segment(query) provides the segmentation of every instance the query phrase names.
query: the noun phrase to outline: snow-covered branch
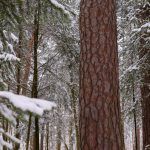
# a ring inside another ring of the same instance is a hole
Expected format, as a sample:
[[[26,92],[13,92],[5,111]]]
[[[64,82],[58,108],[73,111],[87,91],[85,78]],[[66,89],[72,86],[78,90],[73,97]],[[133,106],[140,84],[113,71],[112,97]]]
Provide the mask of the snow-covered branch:
[[[15,107],[19,109],[20,109],[25,112],[28,111],[37,115],[42,116],[44,111],[49,111],[54,107],[56,107],[56,104],[53,102],[47,101],[42,99],[30,98],[25,96],[13,94],[14,93],[4,91],[0,91],[0,96],[1,98],[5,98]]]

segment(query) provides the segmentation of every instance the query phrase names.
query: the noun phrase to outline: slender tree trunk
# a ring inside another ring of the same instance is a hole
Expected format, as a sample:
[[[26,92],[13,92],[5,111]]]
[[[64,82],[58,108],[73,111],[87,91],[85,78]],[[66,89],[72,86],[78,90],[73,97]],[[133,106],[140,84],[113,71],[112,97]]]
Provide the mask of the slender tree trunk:
[[[71,93],[72,93],[73,107],[73,111],[75,126],[76,140],[76,149],[79,150],[80,148],[80,144],[79,131],[78,120],[77,116],[76,107],[77,106],[76,101],[75,90],[76,89],[72,88]]]
[[[47,131],[46,136],[46,150],[49,150],[49,123],[47,123],[46,126],[46,133]]]
[[[38,97],[38,89],[37,91],[38,83],[38,74],[37,59],[37,53],[38,43],[39,27],[39,15],[38,18],[35,14],[34,25],[34,31],[35,29],[34,34],[34,53],[33,57],[34,61],[34,68],[33,79],[32,90],[31,97],[36,98]],[[38,116],[35,116],[35,130],[33,140],[33,150],[39,150],[39,125]],[[27,143],[26,150],[28,150],[29,147],[30,135],[31,122],[32,114],[30,114],[29,121],[28,130]]]
[[[136,128],[136,135],[135,135],[135,130],[133,130],[132,140],[133,139],[133,150],[140,150],[140,128],[139,127]],[[136,137],[136,136],[138,136]]]
[[[135,100],[136,102],[135,93],[135,73],[133,69],[132,76],[132,98],[134,106],[133,111],[133,115],[134,129],[134,140],[133,144],[134,143],[133,145],[134,147],[133,146],[134,150],[138,150],[138,143],[137,128],[137,118],[136,107]],[[132,51],[131,60],[131,64],[133,67],[134,55]]]
[[[35,32],[34,33],[34,57],[33,55],[34,63],[34,70],[33,77],[32,92],[32,96],[33,98],[37,98],[38,96],[38,68],[37,64],[38,66],[37,57],[38,41],[39,31],[39,27],[40,11],[40,0],[38,0],[38,6],[35,14],[34,23]],[[33,150],[39,150],[39,121],[38,116],[35,116],[35,129],[33,137]]]
[[[44,137],[45,133],[44,135],[45,131],[44,132],[45,128],[45,122],[43,122],[42,127],[41,139],[40,146],[41,147],[40,150],[44,150]]]
[[[73,122],[72,118],[70,118],[69,129],[69,150],[73,150],[73,142],[72,138],[73,130]]]
[[[22,9],[23,5],[23,3],[22,0],[19,4],[20,17],[19,30],[19,45],[17,53],[17,57],[21,59],[21,55],[23,40],[23,23],[22,25],[23,21],[22,23],[23,17],[23,7]],[[21,89],[21,67],[19,63],[17,66],[17,76],[16,74],[17,80],[17,93],[19,96]],[[16,127],[17,132],[15,136],[16,136],[16,138],[20,139],[20,134],[18,130],[19,126],[19,120],[17,117],[16,122],[17,122]],[[15,150],[19,150],[20,146],[20,144],[16,143],[14,149]]]
[[[148,70],[143,70],[145,71],[141,72],[145,74],[141,77],[143,78],[142,81],[141,89],[142,105],[142,114],[143,118],[142,116],[143,132],[143,150],[145,150],[145,149],[147,145],[148,148],[146,150],[150,150],[150,90],[149,86],[150,84],[150,69],[146,69]],[[147,57],[145,61],[149,66],[150,64],[150,51],[148,49],[144,49],[142,53],[143,53],[143,57],[147,55]]]
[[[59,126],[57,129],[57,141],[56,150],[61,150],[61,130]]]
[[[2,117],[2,127],[7,133],[8,131],[9,124],[7,120],[4,119],[6,118]],[[4,141],[6,141],[7,143],[7,138],[5,134],[2,134]],[[2,146],[3,150],[7,150],[7,147],[6,146]],[[9,85],[8,87],[8,92],[9,90]]]
[[[76,140],[76,150],[80,150],[80,143],[79,130],[79,126],[77,112],[77,99],[76,88],[75,90],[76,87],[75,86],[71,86],[71,104],[72,110],[74,121],[75,126]],[[72,85],[74,81],[73,70],[74,72],[73,64],[70,64],[69,70],[70,69],[71,70],[70,77],[70,81]],[[72,144],[73,146],[73,143]]]
[[[29,39],[29,44],[28,48],[29,50],[26,55],[25,58],[25,64],[23,77],[23,81],[22,94],[24,95],[28,94],[25,92],[27,92],[27,88],[28,86],[27,85],[30,73],[31,64],[32,56],[32,50],[34,42],[34,31],[33,33],[30,40]]]
[[[150,150],[150,86],[150,50],[149,46],[147,42],[149,42],[150,41],[146,41],[146,38],[150,37],[150,33],[148,32],[148,28],[147,30],[141,30],[140,40],[139,53],[139,58],[141,61],[142,62],[140,72],[141,70],[141,76],[142,80],[141,81],[141,90],[142,108],[142,114],[143,136],[143,150]],[[140,26],[144,24],[145,22],[149,22],[150,14],[150,7],[149,3],[145,1],[145,3],[143,0],[143,3],[138,11],[137,17],[138,17],[140,24]]]
[[[122,150],[126,150],[125,146],[124,137],[125,130],[124,129],[124,107],[125,105],[124,100],[121,102],[122,106],[121,110],[123,110],[121,119],[121,123],[122,135],[122,139],[121,137],[123,145],[123,146]]]
[[[26,56],[25,66],[24,68],[23,83],[22,94],[25,95],[27,94],[27,87],[28,87],[27,85],[30,73],[31,64],[32,54],[32,50],[34,42],[34,31],[32,35],[32,36],[29,42],[29,47],[28,45],[29,50]],[[32,114],[30,114],[29,118],[28,129],[26,143],[26,150],[30,149],[29,148],[30,135],[30,131],[31,125]]]
[[[21,71],[20,64],[18,64],[17,69],[17,94],[20,94],[21,86]],[[22,32],[22,28],[20,29],[19,38],[19,45],[18,54],[18,58],[21,58],[21,54],[19,53],[21,53],[22,45],[22,39],[23,33]],[[17,122],[16,127],[17,131],[15,132],[17,132],[15,136],[16,136],[16,138],[20,139],[20,133],[18,132],[19,124],[19,120],[17,117],[16,122]],[[19,150],[20,145],[16,143],[14,149],[15,150]]]
[[[90,0],[81,0],[80,28],[81,47],[80,66],[80,142],[81,142],[80,146],[81,150],[120,150],[124,149],[122,140],[121,119],[120,107],[119,94],[119,87],[118,64],[117,39],[116,12],[115,7],[116,5],[115,0],[100,0],[96,1]]]
[[[56,141],[57,139],[56,144],[56,150],[61,150],[61,145],[62,137],[61,133],[62,135],[61,130],[61,124],[62,126],[61,121],[60,114],[58,117],[57,130],[57,136],[56,134],[57,138]],[[59,115],[60,113],[60,111],[58,110]]]
[[[3,125],[2,123],[3,128],[7,133],[8,131],[8,121],[4,119],[6,118],[3,117]],[[5,134],[3,134],[3,138],[5,142],[6,141],[8,140]],[[7,147],[5,146],[3,146],[3,150],[7,150]]]
[[[30,136],[31,125],[32,115],[30,114],[29,118],[28,129],[27,133],[26,146],[26,150],[29,150],[29,146]]]
[[[33,150],[39,150],[39,120],[37,115],[35,118],[35,128],[33,140]]]
[[[140,127],[137,127],[137,144],[138,142],[137,146],[137,150],[140,150],[140,145],[141,141],[140,138],[141,140],[140,135]]]

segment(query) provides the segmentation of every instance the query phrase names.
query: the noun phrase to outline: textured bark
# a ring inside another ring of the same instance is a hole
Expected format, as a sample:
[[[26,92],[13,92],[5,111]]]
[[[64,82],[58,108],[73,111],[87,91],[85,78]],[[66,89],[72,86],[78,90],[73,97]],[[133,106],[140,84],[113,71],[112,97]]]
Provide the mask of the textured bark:
[[[80,143],[81,150],[123,150],[121,123],[120,109],[119,92],[118,62],[117,49],[117,36],[116,27],[115,0],[81,0],[80,26],[81,49],[80,62],[80,135]]]

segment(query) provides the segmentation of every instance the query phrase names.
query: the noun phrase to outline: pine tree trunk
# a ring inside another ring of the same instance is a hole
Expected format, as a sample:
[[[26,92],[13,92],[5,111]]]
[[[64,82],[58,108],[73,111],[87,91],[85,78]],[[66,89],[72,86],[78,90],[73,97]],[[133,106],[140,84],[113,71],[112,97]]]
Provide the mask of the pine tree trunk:
[[[150,88],[149,89],[150,81],[150,69],[143,70],[142,68],[143,72],[142,70],[142,82],[141,89],[142,105],[142,114],[143,118],[142,116],[143,132],[143,149],[145,150],[146,147],[146,146],[149,147],[149,149],[147,148],[146,150],[150,150]],[[145,60],[144,64],[150,65],[150,53],[149,49],[146,49],[144,48],[141,53],[140,55],[142,59],[143,58],[145,57],[143,56],[147,56],[146,60]]]
[[[80,146],[81,150],[120,150],[124,149],[122,140],[121,119],[120,107],[119,94],[119,87],[118,64],[117,39],[116,14],[115,6],[116,4],[114,0],[100,0],[96,1],[90,0],[81,0],[80,28],[81,47],[80,66],[80,135]]]
[[[69,150],[73,150],[73,143],[72,139],[73,129],[73,122],[72,118],[70,118],[69,129]]]
[[[31,64],[32,54],[32,50],[34,42],[34,31],[32,35],[32,36],[29,42],[29,50],[26,56],[26,60],[24,69],[23,82],[22,94],[25,95],[27,94],[27,87],[28,87],[27,85],[30,73]],[[32,118],[32,114],[30,114],[29,118],[28,129],[27,133],[26,146],[26,150],[30,149],[29,148],[30,134],[31,122]]]
[[[32,56],[32,50],[34,42],[34,31],[33,33],[30,40],[29,39],[29,44],[28,48],[29,50],[26,55],[25,60],[25,64],[23,77],[23,81],[22,94],[25,95],[27,94],[27,91],[28,85],[27,85],[30,73],[31,64]]]
[[[44,132],[45,128],[45,122],[43,122],[42,126],[41,137],[40,148],[41,146],[40,150],[44,150],[44,137],[45,133],[44,135],[45,130]]]
[[[17,70],[17,76],[16,74],[17,78],[17,94],[20,94],[21,86],[21,69],[19,64],[18,63]],[[18,56],[16,57],[21,58],[21,54],[22,44],[22,37],[23,35],[22,30],[22,26],[20,29],[19,37],[19,41]],[[19,120],[17,117],[16,122],[17,122],[16,127],[16,131],[17,129],[18,131],[19,126]],[[20,145],[16,143],[14,149],[15,150],[19,150]],[[15,136],[16,136],[16,138],[20,139],[20,133],[17,131],[16,132],[17,132]]]
[[[76,140],[76,150],[80,150],[80,143],[79,132],[78,121],[76,109],[77,104],[76,103],[75,90],[73,87],[71,91],[72,95],[73,107],[73,111],[75,126]]]
[[[137,127],[137,144],[138,142],[137,146],[137,150],[140,150],[140,142],[141,144],[140,138],[141,140],[140,135],[140,127]]]
[[[27,133],[26,146],[26,150],[29,150],[29,145],[30,137],[30,133],[31,125],[32,115],[30,113],[29,118],[28,129]]]
[[[61,150],[61,130],[59,126],[57,128],[57,141],[56,150]]]
[[[141,30],[140,39],[139,54],[139,58],[141,61],[141,69],[140,67],[141,75],[141,90],[142,108],[142,114],[143,136],[143,150],[150,150],[150,50],[149,43],[148,39],[146,42],[146,39],[150,37],[150,33],[148,32],[148,28],[145,30]],[[149,22],[150,14],[150,7],[149,3],[145,1],[145,3],[143,0],[143,3],[139,9],[138,12],[137,16],[139,20],[140,24],[140,26],[144,24],[146,23],[144,22]]]
[[[138,142],[137,127],[137,119],[136,106],[134,106],[133,111],[133,117],[134,131],[134,150],[138,150]],[[133,103],[134,105],[136,100],[135,97],[135,74],[133,71],[132,76],[132,97]],[[133,65],[133,56],[131,62],[132,60],[132,64],[130,65]]]
[[[19,28],[19,44],[17,53],[17,57],[21,59],[22,44],[23,40],[23,26],[22,22],[23,16],[23,11],[22,6],[23,8],[23,3],[22,0],[19,4],[20,17]],[[17,92],[18,96],[20,94],[21,86],[21,67],[19,63],[17,66],[17,72],[16,76],[17,80]],[[16,132],[17,132],[15,136],[16,136],[16,138],[20,139],[20,134],[18,130],[19,126],[19,120],[17,117],[16,122],[17,122],[16,127]],[[14,149],[15,150],[19,150],[20,146],[20,144],[16,143]]]
[[[49,150],[49,123],[47,123],[46,126],[46,150]]]
[[[32,92],[32,96],[33,98],[37,98],[38,96],[38,64],[37,59],[38,55],[37,57],[38,42],[39,38],[38,39],[39,33],[39,27],[40,11],[40,0],[38,0],[38,5],[37,10],[34,17],[35,17],[34,20],[34,26],[35,30],[34,35],[34,52],[33,56],[34,62],[34,70],[33,77]],[[33,150],[39,150],[39,120],[38,116],[35,116],[35,120],[34,121],[35,125],[35,129],[33,137]]]
[[[79,125],[77,113],[77,97],[76,99],[77,96],[75,86],[72,86],[71,89],[71,106],[74,119],[75,128],[76,140],[76,150],[80,150],[80,144],[79,129]],[[70,83],[73,84],[74,83],[74,79],[73,72],[74,71],[73,64],[70,63],[70,65],[69,69],[71,70],[70,75]],[[72,144],[73,146],[73,143]]]
[[[39,120],[37,115],[35,118],[35,129],[34,134],[33,137],[34,135],[33,140],[33,150],[39,150]]]
[[[3,117],[3,121],[2,124],[3,128],[7,133],[8,131],[8,121],[4,119],[6,118]],[[6,141],[7,143],[8,140],[5,134],[3,134],[3,138],[5,142]],[[3,146],[3,150],[7,150],[7,147],[5,146]]]

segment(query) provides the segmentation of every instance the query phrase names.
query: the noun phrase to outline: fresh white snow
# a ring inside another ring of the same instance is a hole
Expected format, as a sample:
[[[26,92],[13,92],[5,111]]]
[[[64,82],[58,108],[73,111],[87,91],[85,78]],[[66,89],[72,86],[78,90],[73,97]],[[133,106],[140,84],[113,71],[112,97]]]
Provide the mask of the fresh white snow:
[[[6,41],[7,45],[11,51],[13,54],[14,52],[13,45],[9,43]]]
[[[12,32],[10,35],[14,42],[18,42],[18,37],[16,37]]]
[[[7,132],[5,132],[1,127],[0,129],[0,133],[2,133],[6,136],[12,141],[19,144],[21,143],[21,140],[20,140],[15,137],[11,135]]]
[[[149,32],[148,28],[150,28],[150,22],[148,22],[144,24],[139,28],[134,29],[131,31],[136,32],[141,32],[143,30],[141,29],[147,28],[147,32]]]
[[[0,114],[1,114],[7,119],[14,124],[16,124],[16,117],[14,112],[6,107],[5,105],[1,103],[0,106]]]
[[[69,11],[67,11],[65,7],[61,4],[59,3],[55,0],[50,0],[51,3],[56,7],[60,9],[67,15],[70,17],[70,15]]]
[[[0,41],[0,50],[4,49],[3,48],[3,44],[1,40]]]
[[[8,99],[9,102],[14,106],[19,109],[20,109],[25,112],[28,111],[40,116],[42,116],[44,111],[49,111],[54,107],[56,107],[56,104],[53,102],[47,101],[42,99],[30,98],[25,96],[13,94],[14,93],[4,91],[0,91],[0,96],[1,98],[5,98]]]
[[[2,137],[0,135],[0,147],[1,149],[4,145],[5,146],[9,149],[12,150],[13,148],[13,147],[11,143],[6,143],[8,142],[4,141]]]
[[[142,28],[150,28],[150,22],[149,22],[145,23],[145,24],[140,27]]]
[[[0,54],[0,60],[9,61],[20,61],[20,59],[15,56],[15,55],[7,53],[3,52],[5,53]]]

